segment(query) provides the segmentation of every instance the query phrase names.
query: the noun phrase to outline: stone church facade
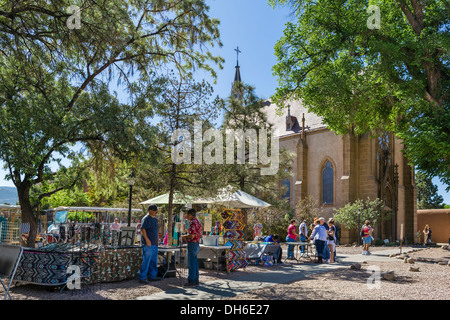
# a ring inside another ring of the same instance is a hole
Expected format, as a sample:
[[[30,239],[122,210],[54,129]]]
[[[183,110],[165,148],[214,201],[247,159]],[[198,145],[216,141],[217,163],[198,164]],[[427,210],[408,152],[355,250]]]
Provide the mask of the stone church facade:
[[[417,225],[416,191],[414,181],[414,168],[410,166],[402,153],[403,146],[401,140],[388,133],[378,138],[371,137],[367,134],[359,136],[350,134],[338,135],[329,130],[318,116],[307,112],[301,101],[291,101],[289,108],[283,109],[279,115],[276,106],[268,101],[265,108],[268,121],[272,124],[280,143],[280,148],[286,148],[295,154],[292,166],[293,177],[281,182],[288,190],[285,197],[289,200],[293,209],[299,200],[312,195],[323,208],[325,218],[333,217],[335,210],[359,199],[365,200],[379,198],[385,201],[385,205],[393,211],[394,215],[392,219],[380,222],[375,225],[375,239],[388,239],[392,242],[400,239],[401,227],[403,223],[404,239],[409,243],[413,243]],[[350,243],[358,240],[357,230],[349,230],[344,227],[341,231],[341,243]]]

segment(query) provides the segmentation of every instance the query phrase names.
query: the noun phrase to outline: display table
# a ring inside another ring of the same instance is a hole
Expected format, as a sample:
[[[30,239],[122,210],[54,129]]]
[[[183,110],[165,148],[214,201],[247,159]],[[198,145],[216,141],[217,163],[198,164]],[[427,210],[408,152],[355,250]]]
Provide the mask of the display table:
[[[261,261],[264,254],[269,254],[273,255],[275,260],[278,260],[282,251],[281,252],[281,248],[279,244],[275,244],[259,242],[260,243],[247,243],[246,247],[245,248],[246,256],[248,260],[254,260]]]
[[[197,257],[201,259],[216,259],[216,263],[217,263],[216,268],[217,274],[219,271],[219,260],[222,255],[222,252],[225,251],[225,252],[231,248],[231,246],[218,246],[206,245],[200,244],[200,249],[199,253]],[[227,267],[227,271],[229,274],[229,270]]]
[[[304,258],[308,258],[311,262],[311,256],[314,256],[312,246],[313,248],[314,244],[311,240],[311,242],[286,242],[287,245],[293,245],[294,247],[293,251],[294,253],[294,260],[299,261],[299,259]],[[305,246],[305,252],[301,255],[300,248],[301,246]],[[285,261],[289,258],[285,258],[284,261]]]
[[[183,278],[183,274],[186,279],[187,267],[187,246],[177,246],[179,247],[171,246],[172,247],[166,246],[158,246],[158,254],[163,254],[165,262],[163,263],[164,267],[164,273],[162,276],[163,280],[170,271],[175,271],[175,274],[179,276],[180,282]],[[173,254],[174,258],[174,269],[170,269],[171,267],[172,257],[169,253]]]
[[[142,250],[140,246],[125,246],[123,247],[109,248],[99,251],[98,260],[93,262],[93,270],[92,275],[87,281],[91,283],[112,282],[128,279],[132,279],[138,276],[142,260]]]

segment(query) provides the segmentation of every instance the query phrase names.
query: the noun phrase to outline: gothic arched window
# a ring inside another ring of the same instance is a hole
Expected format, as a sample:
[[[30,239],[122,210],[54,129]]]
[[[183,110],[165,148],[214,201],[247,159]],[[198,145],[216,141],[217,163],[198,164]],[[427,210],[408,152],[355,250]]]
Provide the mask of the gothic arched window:
[[[288,178],[281,181],[282,188],[283,187],[285,187],[286,192],[282,195],[282,199],[287,199],[288,202],[290,202],[290,179]]]
[[[322,203],[325,204],[333,204],[334,200],[334,170],[330,161],[327,161],[324,166],[322,172]]]

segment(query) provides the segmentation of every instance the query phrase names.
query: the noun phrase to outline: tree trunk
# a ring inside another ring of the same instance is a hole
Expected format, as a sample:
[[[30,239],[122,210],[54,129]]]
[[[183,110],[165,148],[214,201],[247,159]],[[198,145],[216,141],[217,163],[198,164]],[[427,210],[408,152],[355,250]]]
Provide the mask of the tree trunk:
[[[33,209],[30,201],[29,192],[31,187],[31,183],[27,181],[22,181],[24,182],[19,183],[17,188],[18,190],[19,203],[21,208],[22,219],[22,223],[28,223],[30,226],[30,230],[26,245],[33,248],[35,247],[35,240],[37,235],[38,227],[38,222],[37,215],[33,214]]]
[[[172,162],[172,168],[170,178],[169,198],[168,209],[168,229],[167,234],[168,244],[170,247],[173,243],[173,195],[175,190],[175,186],[176,164]]]

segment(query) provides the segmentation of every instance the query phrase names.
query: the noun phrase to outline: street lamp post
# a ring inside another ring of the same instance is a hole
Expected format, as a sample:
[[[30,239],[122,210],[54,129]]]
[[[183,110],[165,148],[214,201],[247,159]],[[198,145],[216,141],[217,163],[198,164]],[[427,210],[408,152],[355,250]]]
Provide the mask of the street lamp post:
[[[358,245],[361,245],[361,242],[360,229],[358,229]],[[359,208],[357,212],[358,218],[358,228],[360,228],[360,212]]]
[[[128,184],[130,189],[129,194],[129,201],[128,220],[128,227],[130,226],[131,222],[131,216],[132,198],[132,189],[134,185],[136,180],[135,178],[134,169],[128,178],[127,183]]]

